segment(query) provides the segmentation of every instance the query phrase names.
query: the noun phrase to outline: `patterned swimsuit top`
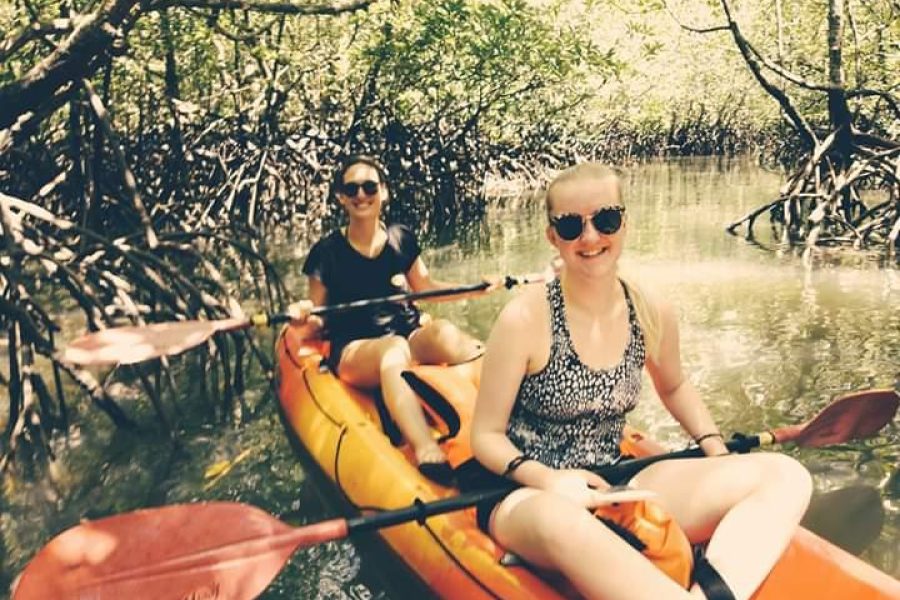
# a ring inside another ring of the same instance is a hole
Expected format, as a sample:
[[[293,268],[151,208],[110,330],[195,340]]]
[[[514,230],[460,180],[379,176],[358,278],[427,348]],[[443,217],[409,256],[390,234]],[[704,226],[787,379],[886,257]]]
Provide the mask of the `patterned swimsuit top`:
[[[628,309],[629,337],[623,356],[618,364],[608,369],[596,370],[585,365],[575,352],[567,324],[560,280],[556,278],[547,285],[547,296],[551,311],[552,339],[550,357],[546,366],[537,373],[526,375],[520,386],[507,428],[507,435],[514,445],[526,455],[554,468],[584,468],[616,462],[620,457],[620,443],[625,422],[625,414],[635,408],[640,393],[645,354],[644,338],[627,288],[623,285]]]

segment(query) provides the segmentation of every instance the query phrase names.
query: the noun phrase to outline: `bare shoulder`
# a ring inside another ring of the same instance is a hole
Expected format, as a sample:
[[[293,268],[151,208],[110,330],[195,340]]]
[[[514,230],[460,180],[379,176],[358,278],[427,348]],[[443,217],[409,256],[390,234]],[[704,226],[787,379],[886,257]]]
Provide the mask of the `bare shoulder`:
[[[488,390],[494,395],[496,382],[506,382],[514,391],[536,357],[542,344],[549,346],[545,338],[549,333],[546,300],[541,286],[534,286],[539,289],[531,287],[514,296],[502,309],[493,326],[487,344],[483,371],[492,375],[482,380],[482,391]]]
[[[661,322],[665,325],[673,322],[677,322],[678,316],[678,311],[676,305],[668,299],[663,298],[658,295],[650,295],[648,301],[660,317]]]
[[[503,308],[495,325],[511,331],[520,330],[528,330],[547,315],[546,301],[543,286],[531,286],[512,298]]]
[[[515,355],[526,360],[533,352],[538,343],[539,332],[547,328],[548,316],[548,310],[542,286],[533,286],[514,296],[502,309],[493,326],[488,342],[488,351],[501,349],[506,356]]]
[[[673,303],[656,290],[651,287],[640,284],[627,279],[627,286],[636,293],[647,308],[649,313],[653,315],[657,315],[663,325],[671,322],[677,319],[677,309]]]

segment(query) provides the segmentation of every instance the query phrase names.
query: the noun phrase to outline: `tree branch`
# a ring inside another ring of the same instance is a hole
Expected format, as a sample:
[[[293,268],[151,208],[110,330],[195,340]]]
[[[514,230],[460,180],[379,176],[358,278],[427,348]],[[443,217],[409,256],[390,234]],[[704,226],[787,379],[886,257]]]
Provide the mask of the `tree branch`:
[[[846,95],[848,100],[852,98],[876,96],[884,100],[892,110],[898,119],[900,119],[900,106],[898,106],[898,100],[891,95],[890,93],[877,90],[865,89],[858,89],[856,90],[848,91]]]
[[[690,32],[703,34],[720,31],[727,31],[730,29],[727,25],[702,28],[694,27],[684,24],[670,8],[667,2],[664,1],[663,4],[666,11],[675,22],[683,29]]]
[[[829,91],[833,88],[827,85],[815,83],[798,76],[777,64],[764,57],[753,45],[746,41],[747,47],[761,64],[776,74],[788,81],[806,89],[825,92]]]
[[[128,165],[118,136],[112,127],[108,113],[89,80],[85,79],[82,84],[88,95],[89,103],[97,117],[97,121],[106,137],[122,175],[124,188],[130,197],[133,206],[144,228],[144,233],[148,246],[152,249],[158,245],[158,241],[147,211],[137,189],[136,179]]]
[[[171,7],[181,7],[215,9],[233,9],[267,13],[299,15],[335,15],[367,9],[371,5],[378,0],[338,0],[329,4],[305,4],[301,5],[287,2],[240,0],[163,0],[153,5],[156,10]]]
[[[900,147],[900,141],[890,139],[867,132],[861,132],[854,129],[852,130],[853,142],[856,144],[868,146],[872,146],[889,150]]]
[[[5,62],[16,52],[29,43],[45,35],[66,33],[70,32],[72,28],[72,22],[68,19],[56,19],[49,23],[43,23],[35,22],[24,28],[14,35],[0,43],[0,63]]]
[[[767,93],[775,99],[780,104],[786,115],[797,130],[806,146],[812,149],[816,144],[816,139],[812,130],[806,121],[796,109],[788,96],[765,78],[747,40],[743,35],[737,23],[733,18],[727,0],[720,0],[727,19],[732,36],[746,63],[754,76]]]
[[[141,0],[108,0],[97,12],[85,18],[59,47],[21,78],[0,88],[0,129],[8,128],[27,112],[39,112],[40,107],[60,89],[70,83],[91,76],[99,56],[105,52],[120,34],[120,28],[139,15],[140,11],[135,9]]]

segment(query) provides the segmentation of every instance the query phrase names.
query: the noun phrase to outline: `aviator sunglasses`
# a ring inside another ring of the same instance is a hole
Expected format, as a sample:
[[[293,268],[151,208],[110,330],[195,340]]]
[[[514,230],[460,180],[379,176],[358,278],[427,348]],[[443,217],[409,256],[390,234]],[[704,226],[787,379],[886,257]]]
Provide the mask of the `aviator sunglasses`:
[[[590,220],[594,228],[601,234],[610,235],[615,233],[621,228],[625,207],[621,206],[611,206],[602,208],[586,216],[573,213],[568,213],[549,218],[550,222],[561,239],[567,241],[573,241],[579,238],[584,232],[586,221]]]
[[[379,182],[371,180],[367,180],[360,183],[354,182],[342,182],[339,186],[338,191],[349,198],[355,197],[360,189],[361,189],[366,196],[373,196],[378,190]]]

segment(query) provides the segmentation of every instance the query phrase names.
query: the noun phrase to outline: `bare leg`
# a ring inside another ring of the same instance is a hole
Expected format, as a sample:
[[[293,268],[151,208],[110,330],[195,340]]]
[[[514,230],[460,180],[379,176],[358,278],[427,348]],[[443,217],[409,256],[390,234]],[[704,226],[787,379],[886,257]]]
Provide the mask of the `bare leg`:
[[[755,453],[705,459],[664,461],[647,468],[633,479],[632,485],[660,493],[662,503],[682,527],[692,542],[709,541],[706,555],[739,600],[748,599],[768,574],[788,544],[807,507],[812,489],[811,477],[802,465],[786,455],[773,453]],[[704,598],[697,586],[691,591],[694,598]]]
[[[415,331],[409,338],[409,345],[415,361],[424,364],[458,364],[469,360],[480,355],[483,351],[483,344],[448,321],[443,319],[436,319],[429,322]]]
[[[533,489],[520,489],[508,496],[494,511],[491,522],[492,534],[499,543],[536,566],[550,568],[562,573],[587,600],[688,600],[688,593],[587,511],[562,496]]]
[[[417,397],[401,376],[403,370],[408,369],[412,362],[410,347],[406,339],[399,336],[385,336],[381,338],[358,340],[348,344],[342,353],[338,371],[342,380],[357,387],[368,388],[380,386],[387,409],[406,439],[411,444],[419,464],[441,462],[447,459],[436,442],[426,421]]]

